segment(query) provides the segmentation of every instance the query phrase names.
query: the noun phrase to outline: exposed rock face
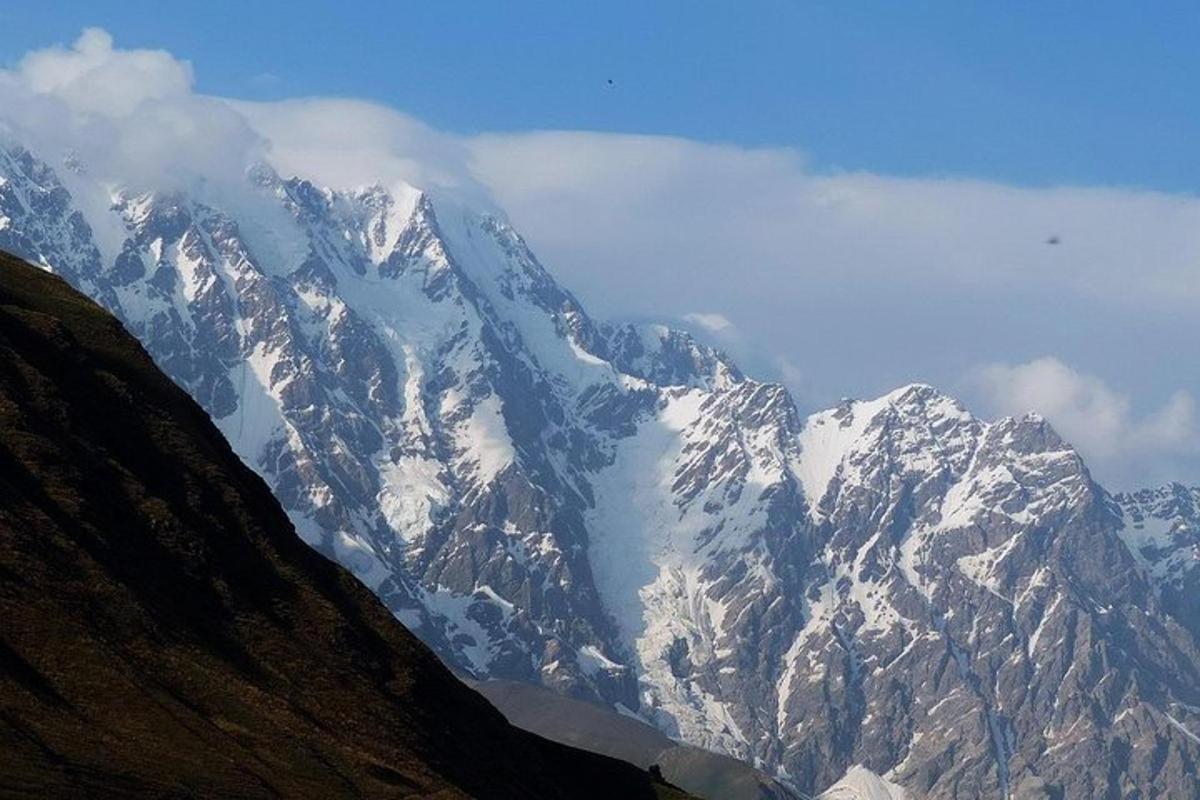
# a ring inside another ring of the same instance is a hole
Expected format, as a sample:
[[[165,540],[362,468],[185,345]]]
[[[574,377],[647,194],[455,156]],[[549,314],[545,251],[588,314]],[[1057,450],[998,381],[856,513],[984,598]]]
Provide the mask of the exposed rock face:
[[[633,710],[674,737],[751,760],[810,794],[828,787],[859,763],[926,798],[1001,797],[1038,781],[1068,797],[1187,796],[1199,791],[1200,659],[1189,542],[1195,542],[1195,491],[1187,507],[1141,496],[1113,498],[1095,484],[1075,452],[1036,416],[985,423],[930,387],[918,385],[802,418],[784,388],[747,378],[722,355],[673,330],[598,324],[551,278],[504,219],[402,186],[341,193],[257,171],[253,206],[116,192],[111,211],[82,220],[52,170],[18,150],[0,164],[0,244],[54,268],[121,316],[169,374],[204,404],[240,455],[270,483],[306,541],[349,567],[447,661],[477,676],[537,682],[573,696]],[[1144,534],[1137,517],[1186,520],[1176,532]],[[88,230],[110,230],[108,250],[89,244]],[[35,213],[30,198],[55,197],[50,213]]]

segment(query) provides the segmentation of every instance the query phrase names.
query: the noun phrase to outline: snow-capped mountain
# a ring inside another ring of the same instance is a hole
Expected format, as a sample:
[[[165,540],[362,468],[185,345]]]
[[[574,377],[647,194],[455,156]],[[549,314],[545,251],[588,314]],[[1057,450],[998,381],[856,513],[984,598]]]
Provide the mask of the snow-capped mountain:
[[[120,316],[162,367],[206,408],[241,456],[268,481],[306,541],[350,568],[449,663],[476,676],[530,681],[638,715],[684,741],[746,758],[811,795],[832,785],[859,764],[920,798],[1004,797],[1041,790],[1069,798],[1200,794],[1200,614],[1194,599],[1197,492],[1179,487],[1113,498],[1093,481],[1077,454],[1038,416],[984,422],[929,386],[915,385],[803,418],[784,388],[745,376],[726,357],[676,330],[597,323],[542,267],[504,217],[404,185],[339,192],[256,168],[238,191],[147,193],[100,185],[76,162],[50,165],[20,147],[0,153],[0,246],[56,271]]]

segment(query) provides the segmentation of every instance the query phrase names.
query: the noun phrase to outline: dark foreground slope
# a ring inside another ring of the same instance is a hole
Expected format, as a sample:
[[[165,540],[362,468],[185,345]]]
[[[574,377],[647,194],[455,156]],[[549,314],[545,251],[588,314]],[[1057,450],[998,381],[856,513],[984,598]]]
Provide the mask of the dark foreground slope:
[[[632,766],[545,741],[511,727],[486,701],[462,685],[349,574],[311,550],[298,538],[265,485],[239,461],[199,407],[160,373],[114,319],[58,279],[0,253],[0,798],[76,796],[615,798],[683,797]]]

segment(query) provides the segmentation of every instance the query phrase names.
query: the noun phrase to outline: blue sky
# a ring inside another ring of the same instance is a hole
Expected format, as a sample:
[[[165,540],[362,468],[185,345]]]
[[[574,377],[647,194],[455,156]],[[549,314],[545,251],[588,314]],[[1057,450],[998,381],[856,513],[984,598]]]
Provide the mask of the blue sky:
[[[797,147],[820,169],[869,170],[898,175],[966,175],[1036,186],[1066,183],[1136,186],[1188,192],[1200,191],[1200,159],[1189,156],[1200,135],[1200,5],[1194,2],[922,3],[668,2],[540,3],[438,2],[124,2],[99,8],[95,2],[13,3],[0,12],[0,59],[10,65],[29,49],[72,41],[86,25],[107,28],[124,47],[161,47],[198,65],[198,91],[255,100],[304,95],[359,96],[400,108],[441,129],[462,133],[556,129],[671,134],[708,142]]]
[[[1200,160],[1192,154],[1200,135],[1200,4],[1155,2],[1151,13],[1117,3],[579,3],[127,3],[101,9],[82,3],[0,8],[0,134],[8,123],[37,146],[89,151],[89,166],[120,182],[159,182],[184,174],[241,176],[247,160],[266,156],[278,171],[338,187],[399,180],[436,191],[459,191],[504,209],[554,275],[599,318],[661,321],[686,327],[728,349],[753,376],[786,381],[804,410],[823,408],[845,396],[873,397],[911,381],[929,382],[959,396],[984,417],[1039,410],[1082,452],[1101,480],[1119,489],[1178,479],[1200,483]]]

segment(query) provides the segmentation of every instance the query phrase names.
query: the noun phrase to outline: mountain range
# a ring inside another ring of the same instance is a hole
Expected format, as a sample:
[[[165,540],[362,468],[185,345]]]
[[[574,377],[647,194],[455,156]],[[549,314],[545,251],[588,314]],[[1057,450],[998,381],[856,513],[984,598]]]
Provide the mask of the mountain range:
[[[548,273],[501,212],[403,184],[335,190],[256,166],[241,183],[152,192],[96,181],[78,159],[39,157],[30,146],[10,145],[0,153],[0,247],[52,270],[116,315],[170,377],[210,415],[237,454],[269,484],[303,541],[348,568],[449,665],[474,679],[530,683],[649,722],[671,738],[742,759],[803,794],[871,779],[919,797],[1188,797],[1200,794],[1200,614],[1197,604],[1200,490],[1175,485],[1115,496],[1096,483],[1078,453],[1038,415],[983,421],[936,388],[919,384],[803,416],[784,387],[747,377],[724,353],[670,328],[598,322]]]

